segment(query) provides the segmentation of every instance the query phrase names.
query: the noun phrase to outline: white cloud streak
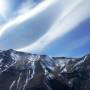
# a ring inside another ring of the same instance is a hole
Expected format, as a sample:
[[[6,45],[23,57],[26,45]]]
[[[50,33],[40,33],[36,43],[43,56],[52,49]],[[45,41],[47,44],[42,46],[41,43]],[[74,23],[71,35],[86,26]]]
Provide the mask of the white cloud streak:
[[[33,0],[27,0],[23,2],[20,6],[16,13],[17,14],[22,14],[26,12],[30,11],[31,7],[32,9],[36,4],[37,3],[33,2]]]
[[[36,15],[43,11],[55,2],[55,0],[46,0],[36,6],[35,8],[28,11],[29,12],[24,12],[24,14],[18,16],[12,20],[8,21],[7,23],[2,26],[0,26],[0,37],[4,34],[10,29],[7,28],[10,28],[14,26],[18,25],[22,23]]]
[[[7,12],[8,14],[9,4],[7,0],[0,0],[0,16],[2,16],[2,18],[6,18]]]
[[[83,0],[76,0],[73,4],[65,9],[54,24],[52,26],[45,35],[44,35],[34,43],[27,46],[23,48],[17,50],[19,51],[34,52],[41,51],[49,44],[58,38],[62,37],[63,35],[69,32],[87,18],[89,17],[89,13],[88,2],[86,2]]]

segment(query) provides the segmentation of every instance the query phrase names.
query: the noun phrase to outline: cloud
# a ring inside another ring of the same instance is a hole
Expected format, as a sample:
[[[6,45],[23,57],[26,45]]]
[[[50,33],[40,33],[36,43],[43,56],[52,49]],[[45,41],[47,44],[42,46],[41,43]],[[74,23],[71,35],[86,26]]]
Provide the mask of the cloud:
[[[36,5],[38,4],[36,3],[32,0],[27,0],[23,2],[18,9],[16,13],[17,14],[22,14],[31,10],[31,8],[32,8]]]
[[[7,29],[20,24],[33,17],[43,11],[55,2],[55,0],[46,0],[36,6],[35,8],[30,10],[27,12],[27,11],[23,13],[25,14],[22,14],[13,19],[9,21],[5,24],[2,26],[0,26],[0,37],[4,34],[10,29]]]
[[[33,51],[31,52],[37,51],[35,52],[39,51],[43,51],[41,50],[45,49],[46,46],[51,43],[55,40],[61,37],[72,30],[77,26],[83,21],[90,16],[89,13],[90,13],[89,11],[88,4],[89,6],[88,2],[80,0],[76,0],[73,4],[66,8],[62,13],[62,15],[60,12],[60,15],[57,20],[48,31],[48,32],[36,41],[36,42],[29,45],[20,49],[16,49],[19,51],[24,51],[29,52]]]
[[[2,18],[6,18],[6,16],[9,10],[9,1],[5,0],[0,0],[0,16],[2,16]]]

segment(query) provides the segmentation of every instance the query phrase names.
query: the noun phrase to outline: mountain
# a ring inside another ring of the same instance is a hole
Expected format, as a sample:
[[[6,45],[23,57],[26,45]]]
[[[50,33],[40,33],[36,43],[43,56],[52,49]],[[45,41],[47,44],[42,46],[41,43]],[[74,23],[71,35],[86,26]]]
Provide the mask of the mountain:
[[[58,57],[50,57],[46,55],[40,55],[28,53],[16,51],[11,49],[4,51],[0,51],[0,90],[90,90],[90,54],[84,56],[80,58],[76,58]]]

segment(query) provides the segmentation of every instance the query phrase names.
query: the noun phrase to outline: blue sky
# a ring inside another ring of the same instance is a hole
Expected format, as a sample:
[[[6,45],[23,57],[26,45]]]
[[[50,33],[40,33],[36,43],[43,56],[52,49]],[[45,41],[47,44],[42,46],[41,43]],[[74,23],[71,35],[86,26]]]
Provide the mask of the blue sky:
[[[90,53],[90,14],[89,5],[90,1],[88,0],[62,0],[64,1],[56,0],[0,0],[0,4],[1,2],[2,4],[0,7],[0,49],[2,50],[9,49],[11,48],[19,51],[23,51],[33,53],[42,54],[46,54],[52,56],[70,56],[77,57],[82,56],[85,54]]]

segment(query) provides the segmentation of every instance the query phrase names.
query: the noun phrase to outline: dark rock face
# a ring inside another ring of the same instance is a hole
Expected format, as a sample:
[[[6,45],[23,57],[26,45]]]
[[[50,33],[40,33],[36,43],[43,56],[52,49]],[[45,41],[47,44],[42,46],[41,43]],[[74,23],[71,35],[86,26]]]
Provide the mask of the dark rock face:
[[[57,57],[50,57],[46,55],[39,55],[28,53],[20,52],[10,49],[11,50],[1,51],[0,52],[0,90],[90,90],[90,56],[89,54],[83,57],[79,58],[75,58]]]

